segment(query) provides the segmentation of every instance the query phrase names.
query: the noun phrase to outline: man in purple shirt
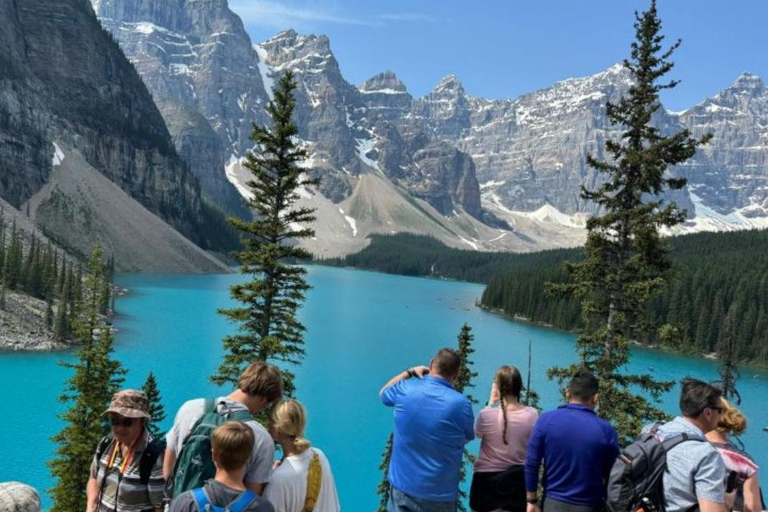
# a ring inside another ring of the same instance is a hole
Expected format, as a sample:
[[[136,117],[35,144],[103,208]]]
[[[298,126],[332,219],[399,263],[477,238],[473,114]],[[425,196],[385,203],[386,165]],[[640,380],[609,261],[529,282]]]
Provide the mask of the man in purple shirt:
[[[539,468],[544,460],[544,512],[597,512],[603,510],[605,495],[605,484],[611,468],[619,453],[617,434],[611,425],[597,416],[594,411],[598,398],[598,380],[588,371],[579,371],[570,382],[566,394],[569,403],[542,414],[535,426],[529,442],[525,471],[528,512],[540,512],[537,496]]]
[[[421,511],[426,512],[456,512],[458,487],[464,444],[474,438],[474,416],[469,400],[454,389],[453,384],[458,376],[461,362],[455,351],[451,349],[442,349],[433,357],[429,368],[422,366],[411,368],[395,376],[381,389],[380,396],[383,404],[394,408],[395,427],[392,453],[388,473],[388,480],[391,486],[388,507],[389,512]]]

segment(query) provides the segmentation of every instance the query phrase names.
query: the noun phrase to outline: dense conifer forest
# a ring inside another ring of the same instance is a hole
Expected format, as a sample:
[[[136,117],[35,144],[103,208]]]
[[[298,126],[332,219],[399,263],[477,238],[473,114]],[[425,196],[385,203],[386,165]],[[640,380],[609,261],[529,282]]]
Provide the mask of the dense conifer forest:
[[[725,340],[733,338],[741,360],[768,366],[768,231],[743,231],[728,233],[704,233],[670,238],[674,278],[648,305],[646,333],[640,343],[659,345],[677,351],[700,354],[717,352]],[[564,261],[579,261],[582,249],[553,250],[527,254],[485,253],[448,248],[436,240],[421,236],[400,234],[391,236],[375,235],[368,247],[359,253],[335,260],[323,260],[323,264],[347,266],[396,274],[463,280],[487,284],[481,302],[484,307],[537,323],[568,330],[577,330],[580,326],[579,304],[575,299],[551,298],[544,293],[544,284],[548,282],[564,282],[567,278]]]

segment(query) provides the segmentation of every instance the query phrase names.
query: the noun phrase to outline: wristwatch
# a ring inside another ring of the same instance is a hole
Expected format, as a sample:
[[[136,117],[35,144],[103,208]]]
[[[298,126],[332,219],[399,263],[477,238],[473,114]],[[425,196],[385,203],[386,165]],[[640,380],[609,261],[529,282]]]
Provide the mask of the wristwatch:
[[[539,503],[539,502],[538,498],[526,498],[526,502],[529,504],[538,505]]]

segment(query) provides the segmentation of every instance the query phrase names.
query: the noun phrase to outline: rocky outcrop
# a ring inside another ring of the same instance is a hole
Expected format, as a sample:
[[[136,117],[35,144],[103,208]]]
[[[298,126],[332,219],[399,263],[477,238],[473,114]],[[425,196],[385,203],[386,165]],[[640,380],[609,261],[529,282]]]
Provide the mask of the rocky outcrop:
[[[41,502],[39,494],[33,487],[17,482],[9,482],[5,483],[0,483],[0,509],[4,512],[40,512],[41,508]]]
[[[359,88],[364,106],[367,108],[368,112],[372,112],[379,117],[388,121],[399,121],[411,110],[413,98],[407,91],[405,84],[391,71],[385,71],[374,76],[361,84]]]
[[[710,132],[713,136],[712,141],[705,147],[699,150],[695,158],[677,169],[678,173],[689,180],[689,189],[706,205],[722,214],[727,214],[736,209],[748,217],[768,217],[768,88],[760,78],[752,74],[745,73],[725,90],[676,116],[681,124],[698,137]]]
[[[479,190],[472,159],[468,156],[445,142],[433,139],[426,147],[417,151],[413,156],[415,171],[409,174],[404,180],[407,189],[412,195],[423,199],[433,206],[444,216],[455,214],[455,206],[460,205],[471,215],[477,219],[482,219],[482,215]]]
[[[263,123],[267,121],[265,106],[269,99],[260,70],[261,64],[240,19],[228,9],[226,0],[200,2],[191,0],[172,0],[160,2],[152,0],[96,0],[92,3],[97,14],[141,75],[157,103],[172,135],[178,151],[199,179],[204,191],[220,205],[232,213],[245,214],[233,186],[227,181],[223,171],[225,162],[233,155],[240,156],[253,145],[249,139],[252,122]],[[190,130],[186,125],[192,112],[200,115]],[[208,158],[199,159],[204,147]],[[210,132],[216,133],[217,143],[210,138]]]
[[[0,153],[8,157],[0,160],[0,194],[16,207],[27,200],[45,184],[50,174],[54,157],[53,139],[82,154],[86,161],[147,208],[161,217],[187,236],[202,244],[233,241],[233,235],[221,237],[223,218],[203,203],[198,182],[178,156],[162,117],[138,74],[96,18],[89,2],[85,0],[17,0],[10,3],[4,1],[0,18],[0,32],[9,44],[0,46],[0,59],[15,71],[0,80],[0,130],[3,142]]]

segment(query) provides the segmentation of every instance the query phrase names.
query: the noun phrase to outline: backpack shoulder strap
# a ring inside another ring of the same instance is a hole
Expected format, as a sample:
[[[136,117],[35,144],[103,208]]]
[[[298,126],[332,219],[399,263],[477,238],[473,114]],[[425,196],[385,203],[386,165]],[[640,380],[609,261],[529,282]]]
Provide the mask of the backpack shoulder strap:
[[[311,512],[313,511],[318,499],[322,482],[322,467],[318,453],[312,449],[312,458],[310,462],[307,477],[307,483],[306,498],[302,512]]]
[[[225,512],[244,512],[250,503],[255,499],[256,495],[252,490],[246,489],[233,501],[226,507]]]
[[[96,454],[97,460],[100,460],[113,440],[113,436],[111,434],[104,437],[99,443]]]
[[[676,446],[684,442],[689,441],[693,441],[704,442],[707,440],[700,436],[684,432],[679,434],[674,435],[666,439],[661,443],[663,448],[665,452],[667,452]]]
[[[229,420],[239,421],[244,422],[249,421],[253,421],[254,417],[248,410],[237,410],[226,414],[225,416]]]
[[[139,462],[139,470],[140,480],[143,485],[147,485],[151,477],[152,471],[159,457],[165,450],[165,442],[159,439],[154,438],[148,442]]]
[[[208,506],[212,505],[203,487],[199,488],[196,488],[191,491],[195,500],[199,512],[205,512]]]

